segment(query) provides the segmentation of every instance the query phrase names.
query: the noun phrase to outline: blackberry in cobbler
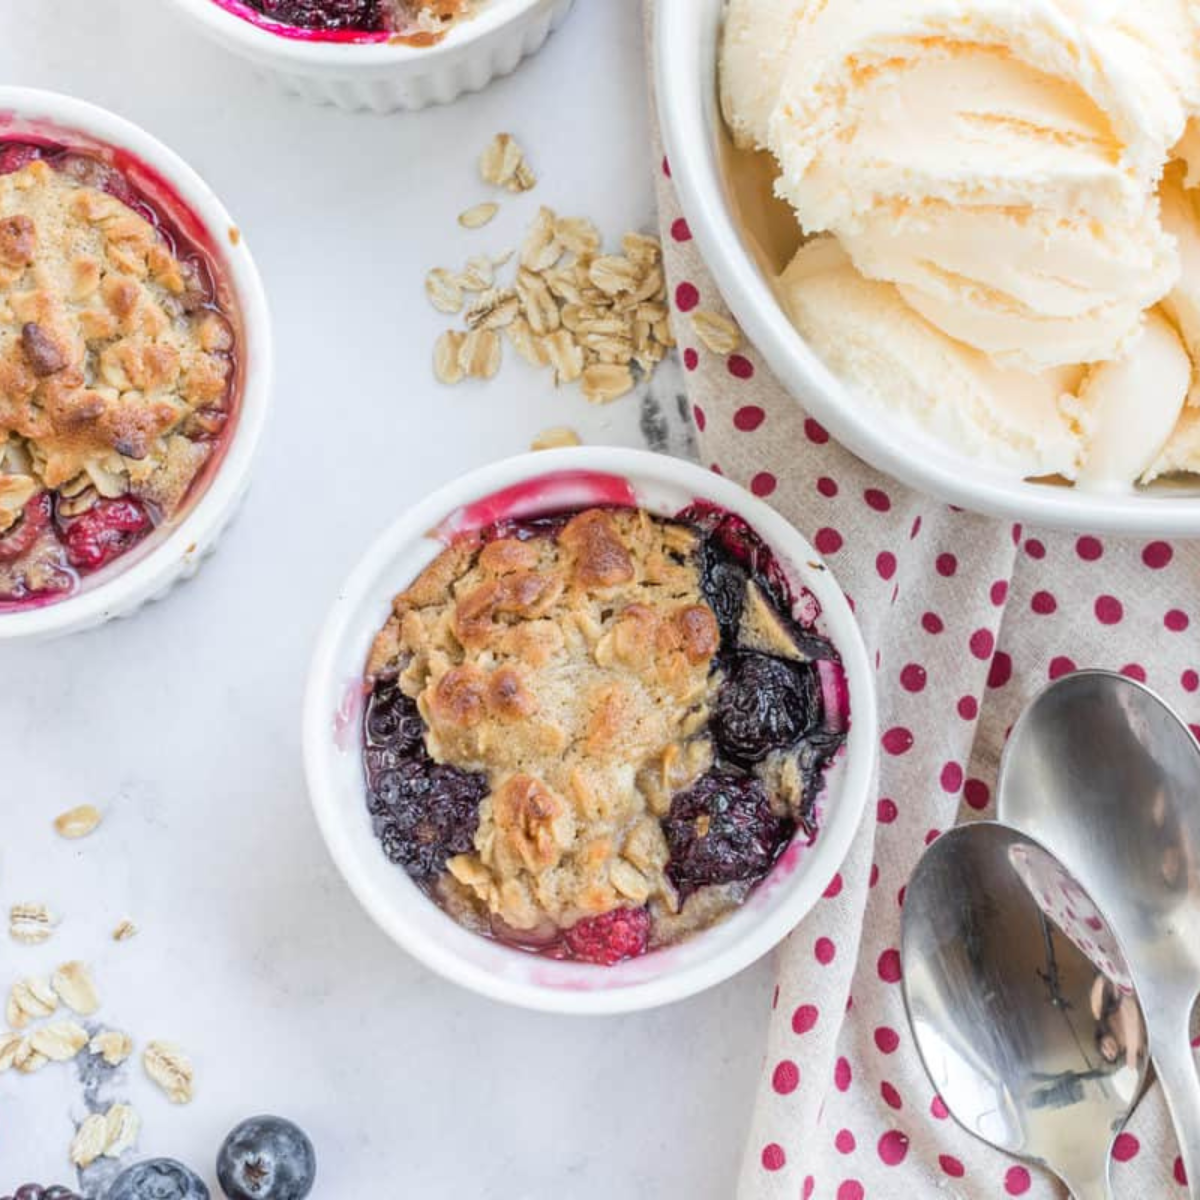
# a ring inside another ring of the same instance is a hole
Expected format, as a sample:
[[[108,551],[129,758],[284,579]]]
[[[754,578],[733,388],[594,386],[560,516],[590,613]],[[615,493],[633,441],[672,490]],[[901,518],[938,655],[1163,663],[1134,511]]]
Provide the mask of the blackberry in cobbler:
[[[234,7],[235,12],[259,14],[269,22],[292,27],[318,38],[361,40],[373,40],[370,35],[422,45],[432,44],[441,38],[455,21],[469,14],[482,0],[239,0],[245,8]],[[230,6],[232,0],[217,0]]]
[[[838,653],[815,629],[816,602],[794,596],[782,567],[756,533],[736,515],[697,504],[671,521],[635,509],[596,508],[533,520],[503,521],[453,542],[394,602],[393,615],[376,639],[368,665],[369,694],[363,728],[368,813],[384,853],[468,928],[542,955],[610,966],[699,931],[735,908],[770,871],[792,837],[815,835],[824,770],[844,740],[847,714]]]
[[[57,143],[0,139],[0,612],[43,604],[68,596],[86,577],[111,565],[180,512],[208,464],[214,462],[229,419],[235,373],[235,333],[207,259],[127,176],[102,158]]]

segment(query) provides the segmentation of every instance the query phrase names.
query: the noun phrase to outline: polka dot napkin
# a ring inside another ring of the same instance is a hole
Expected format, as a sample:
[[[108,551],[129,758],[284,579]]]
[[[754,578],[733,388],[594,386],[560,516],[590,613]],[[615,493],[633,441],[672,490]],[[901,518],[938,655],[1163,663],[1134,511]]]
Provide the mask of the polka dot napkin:
[[[1060,1197],[1057,1183],[981,1145],[948,1119],[919,1062],[904,1016],[898,943],[904,888],[924,847],[956,822],[995,815],[992,796],[1005,731],[1044,683],[1077,667],[1110,667],[1147,682],[1195,724],[1200,715],[1200,544],[1045,533],[958,512],[882,476],[841,448],[777,383],[751,346],[727,357],[714,354],[694,335],[690,314],[701,309],[727,313],[681,213],[664,158],[658,178],[660,217],[679,340],[702,460],[768,500],[816,544],[853,600],[877,674],[882,732],[878,788],[849,857],[815,909],[781,948],[765,1065],[739,1185],[741,1200],[896,1200],[917,1197]],[[1184,1197],[1183,1173],[1160,1093],[1152,1086],[1116,1147],[1112,1179],[1121,1200]]]

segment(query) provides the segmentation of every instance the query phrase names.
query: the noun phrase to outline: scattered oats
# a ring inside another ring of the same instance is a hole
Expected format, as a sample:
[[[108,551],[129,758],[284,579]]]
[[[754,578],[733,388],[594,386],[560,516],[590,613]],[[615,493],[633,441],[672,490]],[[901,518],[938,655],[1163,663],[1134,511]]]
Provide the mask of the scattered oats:
[[[517,274],[515,289],[522,311],[532,332],[538,336],[544,336],[559,329],[561,320],[559,307],[544,280],[538,274],[522,268]]]
[[[625,859],[617,859],[610,866],[610,880],[614,888],[627,898],[638,904],[644,904],[651,892],[650,884],[645,875]]]
[[[69,1152],[72,1163],[81,1168],[86,1168],[102,1156],[108,1143],[108,1127],[105,1115],[100,1113],[91,1113],[79,1126],[70,1144]]]
[[[500,290],[492,289],[483,293],[478,300],[468,311],[465,319],[469,329],[498,329],[509,325],[519,315],[521,304],[516,292],[511,289]]]
[[[492,287],[494,282],[494,269],[495,265],[489,257],[484,255],[469,257],[465,269],[457,276],[457,283],[464,290],[474,292],[482,292]]]
[[[42,1026],[29,1036],[30,1043],[35,1051],[51,1061],[64,1062],[75,1058],[88,1043],[89,1039],[86,1030],[73,1021],[63,1020]]]
[[[87,1016],[94,1014],[100,1006],[100,1000],[88,967],[80,961],[71,961],[60,966],[54,973],[51,980],[52,987],[64,1004],[74,1012],[80,1015]]]
[[[9,1026],[15,1030],[25,1029],[32,1021],[44,1019],[52,1014],[58,1007],[58,999],[50,983],[44,979],[29,977],[16,982],[10,990],[5,1011],[5,1018]]]
[[[85,804],[76,807],[58,816],[54,822],[54,826],[59,835],[68,839],[82,838],[93,832],[100,824],[102,817],[100,811],[93,806]]]
[[[425,280],[425,288],[426,294],[434,308],[443,313],[456,314],[462,309],[463,297],[459,281],[448,271],[442,268],[435,268],[428,273]]]
[[[492,202],[483,202],[465,210],[458,216],[458,223],[464,228],[473,230],[487,225],[495,216],[499,210],[499,206]]]
[[[558,240],[565,250],[574,254],[579,258],[593,258],[601,248],[601,238],[598,230],[593,222],[585,218],[568,217],[555,219],[555,232]]]
[[[192,1100],[194,1073],[191,1061],[178,1046],[166,1042],[152,1041],[145,1047],[142,1060],[146,1073],[164,1092],[173,1104],[186,1104]]]
[[[472,330],[466,334],[461,343],[458,356],[459,366],[465,375],[472,378],[491,379],[498,373],[502,359],[502,346],[499,336],[494,330],[482,328]]]
[[[545,271],[556,264],[562,256],[563,248],[558,239],[556,228],[557,219],[555,214],[550,208],[542,207],[528,231],[521,250],[520,259],[521,265],[530,271],[539,272]]]
[[[439,336],[434,348],[434,373],[439,382],[449,385],[458,384],[464,377],[464,370],[460,361],[461,350],[467,335],[455,330],[447,330]]]
[[[132,1052],[133,1046],[132,1038],[128,1034],[113,1030],[107,1030],[95,1035],[89,1043],[89,1049],[92,1054],[99,1054],[108,1066],[116,1066],[126,1060]]]
[[[110,1107],[105,1118],[107,1138],[104,1150],[104,1156],[116,1159],[134,1146],[140,1131],[140,1119],[136,1113],[129,1105],[118,1103]]]
[[[19,1034],[0,1030],[0,1073],[13,1067],[16,1054],[24,1039]]]
[[[41,1069],[49,1060],[43,1055],[35,1050],[29,1038],[25,1037],[20,1041],[13,1058],[13,1066],[20,1072],[24,1074],[31,1074]]]
[[[622,247],[627,258],[639,266],[648,267],[655,265],[661,260],[661,243],[655,237],[634,232],[630,232],[623,237]]]
[[[485,182],[517,193],[531,190],[537,182],[534,174],[524,159],[524,153],[516,141],[507,132],[496,135],[482,153],[479,164],[481,176]]]
[[[615,296],[623,292],[633,293],[642,284],[642,274],[637,265],[624,256],[600,256],[590,264],[588,276],[592,284],[607,296]]]
[[[29,903],[17,903],[10,908],[10,936],[13,940],[28,945],[35,945],[43,943],[51,937],[57,920],[44,905]]]
[[[652,267],[633,294],[633,300],[639,303],[652,300],[661,300],[665,298],[665,278],[660,267]]]
[[[628,393],[634,386],[633,377],[628,365],[606,364],[601,363],[588,366],[583,373],[583,392],[588,402],[601,404],[608,403]]]
[[[112,933],[112,940],[119,942],[126,941],[134,937],[137,932],[137,926],[130,920],[124,919],[115,927]]]
[[[549,363],[540,340],[533,332],[527,319],[523,316],[518,316],[505,330],[514,347],[524,360],[534,367],[544,367]]]
[[[579,269],[576,265],[571,267],[552,270],[542,273],[549,290],[559,299],[567,303],[579,305],[583,300],[582,290],[579,281]]]
[[[583,351],[575,341],[569,331],[561,329],[541,339],[541,343],[549,365],[554,367],[556,374],[556,383],[560,385],[578,380],[583,373],[584,365]]]
[[[697,337],[714,354],[726,356],[734,353],[741,344],[741,334],[737,325],[726,317],[712,311],[698,310],[692,316],[692,322]]]
[[[546,429],[536,436],[531,443],[530,450],[537,451],[581,445],[581,438],[572,428],[559,426]]]

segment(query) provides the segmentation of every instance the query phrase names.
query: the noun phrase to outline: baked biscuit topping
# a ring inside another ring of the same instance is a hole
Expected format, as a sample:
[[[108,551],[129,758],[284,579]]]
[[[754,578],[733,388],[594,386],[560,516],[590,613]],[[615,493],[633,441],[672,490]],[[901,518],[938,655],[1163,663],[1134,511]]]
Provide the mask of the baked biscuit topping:
[[[567,517],[490,530],[450,546],[395,600],[393,615],[376,639],[367,669],[375,685],[365,724],[369,806],[385,850],[468,924],[514,941],[566,953],[596,937],[559,935],[621,909],[646,908],[646,942],[671,940],[734,906],[767,871],[798,825],[811,827],[820,772],[844,736],[827,723],[819,658],[836,671],[832,647],[771,604],[779,581],[751,573],[770,553],[738,519],[695,512],[696,520],[664,520],[639,510],[591,509]],[[716,530],[754,540],[744,567]],[[463,803],[465,787],[481,797],[475,809]],[[630,922],[615,925],[627,940]]]
[[[178,255],[169,233],[146,218],[157,216],[117,172],[100,161],[61,150],[9,144],[8,150],[26,151],[24,165],[0,175],[0,600],[18,598],[26,592],[67,590],[71,570],[95,569],[97,554],[68,555],[57,563],[50,534],[19,555],[6,543],[20,523],[39,517],[28,508],[50,494],[58,540],[69,546],[66,525],[111,500],[137,507],[101,525],[138,525],[138,535],[177,512],[228,419],[235,334],[216,306],[206,265]],[[134,528],[115,530],[130,542]],[[45,551],[24,562],[32,549]]]

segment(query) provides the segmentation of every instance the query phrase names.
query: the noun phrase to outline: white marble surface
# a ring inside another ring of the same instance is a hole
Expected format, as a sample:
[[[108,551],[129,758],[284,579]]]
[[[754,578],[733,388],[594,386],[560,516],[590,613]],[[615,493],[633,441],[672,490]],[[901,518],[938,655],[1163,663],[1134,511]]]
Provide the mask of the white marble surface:
[[[514,77],[451,109],[389,118],[348,116],[277,97],[240,63],[195,38],[159,0],[0,0],[0,80],[67,90],[118,110],[166,140],[208,177],[238,219],[259,260],[273,305],[280,367],[275,411],[247,508],[200,577],[136,618],[61,643],[0,653],[0,904],[44,899],[66,917],[50,945],[29,950],[0,939],[0,983],[75,955],[94,963],[109,1025],[180,1042],[197,1061],[197,1098],[188,1109],[171,1108],[133,1064],[103,1084],[102,1097],[131,1099],[143,1116],[142,1155],[177,1155],[212,1180],[213,1155],[227,1128],[253,1111],[282,1110],[310,1130],[321,1158],[318,1196],[496,1200],[714,1200],[730,1197],[756,1075],[771,986],[768,963],[696,1000],[650,1014],[607,1020],[556,1019],[498,1007],[439,980],[395,948],[360,911],[329,861],[308,808],[298,745],[300,698],[311,640],[339,580],[382,525],[437,483],[486,460],[520,450],[547,424],[572,423],[591,441],[640,442],[638,399],[598,411],[512,360],[491,386],[440,391],[430,377],[429,348],[441,325],[420,290],[425,269],[510,244],[538,201],[595,217],[611,236],[654,220],[637,0],[580,0],[572,20]],[[52,1065],[34,1077],[0,1074],[0,1193],[26,1179],[70,1181],[66,1148],[86,1098],[73,1068]],[[474,154],[495,130],[512,129],[526,144],[543,182],[481,234],[460,231],[452,216],[479,197]],[[51,817],[86,799],[107,811],[102,830],[81,844],[55,838]],[[126,915],[142,928],[136,940],[115,946],[108,933]],[[670,376],[658,388],[674,408]]]

